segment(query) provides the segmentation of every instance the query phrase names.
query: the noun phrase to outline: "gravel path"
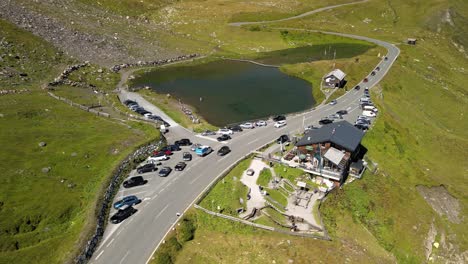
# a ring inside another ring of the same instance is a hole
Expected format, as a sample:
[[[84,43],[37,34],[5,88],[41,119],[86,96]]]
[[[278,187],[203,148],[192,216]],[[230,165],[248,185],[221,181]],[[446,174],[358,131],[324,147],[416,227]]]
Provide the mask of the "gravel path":
[[[259,176],[260,171],[264,168],[268,168],[267,165],[260,160],[256,159],[253,159],[248,169],[253,169],[255,172],[253,176],[248,176],[245,171],[241,178],[241,182],[251,189],[250,196],[252,197],[247,202],[247,208],[246,215],[250,214],[254,208],[262,208],[265,204],[265,200],[258,187],[257,183],[256,183]]]

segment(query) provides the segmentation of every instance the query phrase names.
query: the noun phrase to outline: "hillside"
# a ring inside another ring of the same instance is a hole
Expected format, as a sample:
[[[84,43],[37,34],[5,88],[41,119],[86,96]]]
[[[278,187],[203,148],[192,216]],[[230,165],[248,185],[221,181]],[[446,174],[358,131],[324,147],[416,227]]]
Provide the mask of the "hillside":
[[[317,55],[316,61],[305,61],[307,52],[321,53],[319,46],[353,47],[361,43],[349,39],[303,33],[304,28],[363,35],[392,42],[400,48],[401,54],[389,73],[371,93],[381,112],[374,127],[366,134],[363,144],[369,151],[367,155],[378,168],[374,174],[367,172],[362,179],[331,193],[320,208],[333,242],[304,239],[260,231],[193,211],[185,218],[192,224],[193,239],[186,241],[181,249],[178,243],[165,261],[180,263],[263,263],[310,262],[343,263],[425,263],[468,263],[467,205],[468,105],[466,79],[468,68],[468,2],[463,0],[375,0],[337,8],[298,19],[261,25],[238,27],[228,26],[230,22],[281,19],[324,6],[352,2],[345,0],[287,1],[179,0],[104,0],[40,1],[14,0],[0,2],[0,89],[9,91],[0,96],[0,118],[1,138],[0,168],[3,172],[0,190],[0,263],[62,263],[71,261],[94,228],[96,205],[112,172],[121,160],[139,145],[160,137],[152,127],[136,122],[101,118],[51,98],[42,87],[69,65],[90,60],[90,67],[73,75],[74,80],[96,85],[111,96],[96,97],[91,90],[64,85],[55,88],[57,94],[91,106],[107,97],[107,111],[116,98],[112,92],[120,76],[103,68],[117,63],[165,58],[194,52],[221,57],[264,59],[269,62],[283,54],[281,71],[308,80],[313,85],[334,62],[351,74],[351,83],[359,81],[374,65],[381,47],[368,46],[357,52],[351,48],[336,61]],[[405,43],[406,38],[417,38],[417,44],[413,46]],[[352,64],[357,54],[362,59],[359,65]],[[314,97],[322,99],[323,95],[314,90]],[[295,55],[296,50],[307,51]]]

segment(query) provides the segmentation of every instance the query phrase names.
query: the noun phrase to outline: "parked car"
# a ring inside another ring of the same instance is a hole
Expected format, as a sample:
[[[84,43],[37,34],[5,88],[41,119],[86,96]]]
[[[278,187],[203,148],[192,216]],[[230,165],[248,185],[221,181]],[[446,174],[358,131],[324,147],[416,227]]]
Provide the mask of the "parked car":
[[[137,186],[146,184],[147,182],[147,180],[143,180],[145,179],[141,176],[134,176],[136,177],[132,177],[127,180],[123,182],[123,187],[125,188],[129,188]]]
[[[286,126],[287,122],[286,124],[286,120],[279,120],[281,121],[277,121],[274,125],[274,127],[279,128],[285,126]]]
[[[277,139],[277,143],[279,144],[283,144],[290,141],[289,137],[287,136],[289,135],[282,135]]]
[[[329,105],[336,105],[337,104],[337,100],[334,100],[330,101]]]
[[[177,145],[182,146],[188,146],[192,145],[192,142],[188,139],[185,138],[177,141],[175,141],[176,146]]]
[[[367,117],[374,117],[377,115],[372,111],[366,110],[362,112],[362,116],[363,115]]]
[[[218,130],[218,134],[227,135],[232,135],[233,133],[233,131],[231,129],[223,128]]]
[[[246,172],[247,175],[249,176],[253,176],[255,173],[256,172],[252,169],[248,169]]]
[[[380,66],[376,67],[376,71],[380,71],[380,67],[378,67]]]
[[[328,117],[331,119],[343,119],[343,117],[339,114],[333,114]]]
[[[324,119],[319,120],[319,124],[322,125],[333,123],[333,120],[326,118],[322,118]]]
[[[336,113],[340,115],[344,115],[348,114],[348,111],[346,110],[340,110],[336,112]]]
[[[151,111],[150,113],[147,113],[143,115],[145,118],[149,119],[152,115]]]
[[[175,166],[174,170],[175,169],[177,171],[183,171],[187,165],[185,162],[178,162]]]
[[[160,116],[154,115],[152,115],[148,117],[148,119],[155,120],[162,120]]]
[[[148,163],[144,165],[137,168],[137,173],[141,174],[144,173],[156,171],[157,169],[156,165],[153,163]]]
[[[259,126],[267,126],[267,122],[263,120],[260,120],[254,123],[256,124],[254,125]]]
[[[368,97],[364,97],[360,98],[360,102],[362,103],[365,102],[369,102],[372,100]]]
[[[181,149],[179,145],[177,144],[169,144],[171,145],[167,145],[162,148],[161,147],[161,151],[167,152],[165,151],[170,151],[171,153],[169,154],[165,153],[168,155],[171,155],[172,153],[172,152],[176,151],[180,151]]]
[[[371,73],[371,76],[375,76],[376,74],[375,70],[374,72],[373,70]]]
[[[384,59],[386,62],[388,59],[387,55]]]
[[[186,161],[191,161],[192,159],[192,155],[188,152],[184,152],[183,155],[183,160]]]
[[[355,124],[354,126],[359,129],[362,130],[368,130],[368,126],[367,125],[359,124]]]
[[[124,207],[125,206],[132,206],[141,203],[141,200],[139,199],[134,195],[129,195],[114,203],[113,207],[118,210],[119,209]]]
[[[165,166],[166,167],[162,167],[159,172],[158,175],[161,177],[167,177],[170,173],[173,170],[169,167]]]
[[[251,129],[255,128],[254,124],[249,122],[245,123],[244,123],[240,125],[241,128],[246,129]]]
[[[286,117],[283,115],[278,115],[272,118],[272,120],[276,122],[286,120]]]
[[[157,153],[153,153],[153,155],[148,158],[148,161],[154,163],[154,162],[163,161],[168,159],[168,156],[163,152],[155,152]]]
[[[110,218],[110,222],[114,224],[116,224],[120,223],[132,215],[137,212],[137,210],[131,206],[129,206],[122,209],[120,209]]]
[[[191,150],[192,151],[196,151],[196,149],[202,146],[202,145],[198,143],[194,143],[193,145],[192,143]]]
[[[163,147],[162,149],[158,151],[159,150],[154,151],[153,154],[154,157],[159,156],[163,154],[167,156],[168,156],[172,155],[172,151],[166,147]]]
[[[211,153],[212,151],[211,147],[207,146],[202,146],[198,147],[195,151],[195,152],[198,156],[202,156],[202,157],[207,155]]]
[[[221,142],[222,141],[226,141],[231,139],[232,138],[228,135],[224,134],[220,136],[217,138],[217,141]]]
[[[224,146],[222,147],[218,150],[217,155],[222,156],[226,155],[227,154],[231,151],[229,147],[228,146]]]
[[[378,109],[374,106],[370,105],[365,105],[364,107],[363,105],[363,110],[366,110],[373,111],[374,113],[378,113]]]
[[[123,103],[128,106],[128,105],[133,104],[137,104],[137,102],[135,101],[129,100],[125,100]]]
[[[369,82],[368,81],[368,78],[364,78],[363,81],[365,83]]]
[[[203,132],[202,131],[201,135],[204,136],[216,135],[216,132],[209,130],[207,130]]]
[[[235,126],[230,126],[228,129],[232,130],[234,132],[241,132],[243,131],[242,127],[238,125],[233,125]]]
[[[353,88],[356,90],[360,90],[360,86],[358,85],[357,85]]]

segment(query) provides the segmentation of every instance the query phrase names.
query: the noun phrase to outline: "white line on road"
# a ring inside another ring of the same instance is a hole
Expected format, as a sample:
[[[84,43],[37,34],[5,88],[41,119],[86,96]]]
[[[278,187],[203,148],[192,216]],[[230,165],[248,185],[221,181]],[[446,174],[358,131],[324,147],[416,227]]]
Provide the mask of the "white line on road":
[[[109,247],[112,243],[114,241],[114,237],[107,245],[106,247]]]
[[[167,209],[169,205],[167,205],[155,216],[154,221],[160,216],[161,216],[162,213]]]
[[[119,263],[120,264],[124,263],[123,262],[130,252],[131,251],[127,251],[126,253]]]
[[[103,250],[96,256],[95,260],[97,260],[104,252],[104,250]]]
[[[249,145],[259,140],[258,138],[254,140],[246,144]]]
[[[118,232],[117,232],[116,236],[117,236],[123,231],[125,227],[121,227],[123,228]]]
[[[192,184],[196,181],[201,177],[201,176],[202,175],[198,176],[191,181],[190,184]]]

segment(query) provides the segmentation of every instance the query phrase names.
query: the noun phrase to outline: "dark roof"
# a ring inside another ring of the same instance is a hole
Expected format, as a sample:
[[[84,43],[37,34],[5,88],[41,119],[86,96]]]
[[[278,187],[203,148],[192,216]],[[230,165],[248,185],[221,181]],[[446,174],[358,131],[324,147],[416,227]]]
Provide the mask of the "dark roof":
[[[333,123],[325,125],[318,129],[308,131],[303,138],[300,139],[296,144],[296,146],[305,146],[317,143],[331,142],[348,150],[352,152],[356,150],[360,143],[364,135],[363,131],[358,129],[348,122],[346,121],[341,121],[339,122]]]
[[[362,159],[355,162],[351,163],[350,168],[357,169],[355,170],[361,171],[363,168],[363,160]]]

